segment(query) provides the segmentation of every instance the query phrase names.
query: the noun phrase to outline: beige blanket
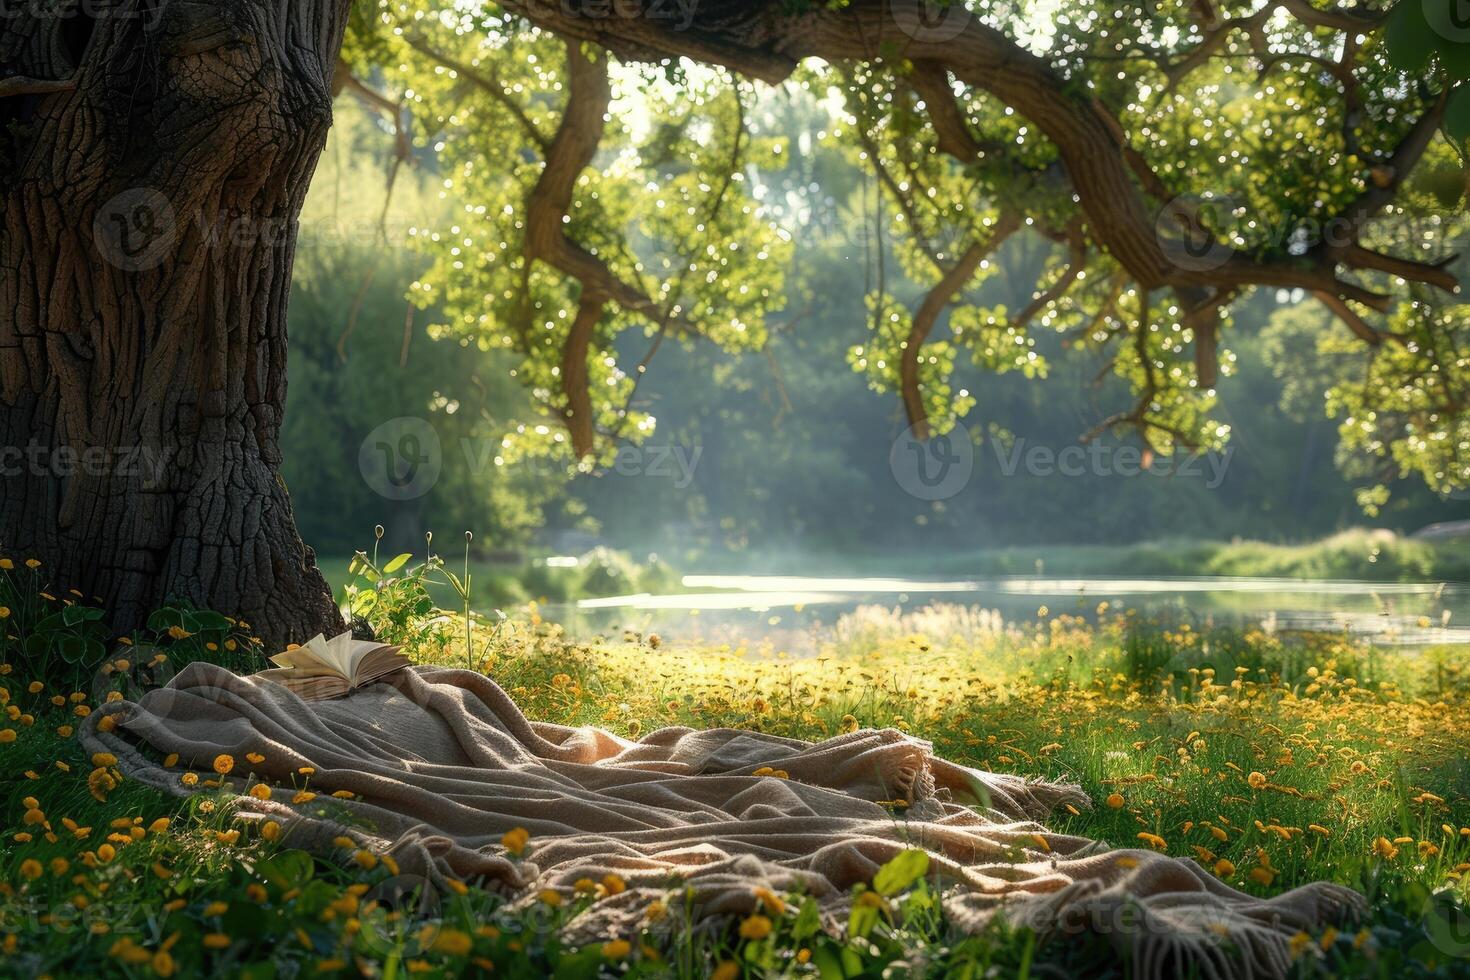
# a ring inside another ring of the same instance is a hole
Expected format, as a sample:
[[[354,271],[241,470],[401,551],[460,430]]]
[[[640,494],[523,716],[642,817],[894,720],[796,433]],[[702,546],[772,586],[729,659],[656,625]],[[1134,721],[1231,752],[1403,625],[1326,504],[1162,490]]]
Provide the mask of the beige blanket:
[[[349,853],[332,842],[344,834],[395,859],[404,875],[478,879],[523,903],[547,887],[570,893],[575,882],[616,872],[629,888],[600,900],[572,922],[575,940],[635,935],[653,901],[684,895],[704,921],[718,923],[756,908],[755,886],[813,894],[834,928],[845,921],[852,888],[906,847],[926,849],[951,922],[961,931],[978,932],[996,913],[1054,934],[1086,929],[1107,934],[1141,976],[1164,977],[1192,967],[1206,976],[1280,976],[1290,969],[1290,939],[1356,906],[1355,893],[1323,883],[1264,900],[1233,890],[1193,862],[1049,832],[1032,819],[1065,802],[1088,804],[1081,790],[969,769],[934,757],[929,744],[892,730],[864,730],[815,744],[744,731],[665,728],[634,742],[603,731],[531,722],[496,684],[479,673],[415,667],[341,699],[307,704],[281,686],[196,662],[165,688],[94,711],[82,729],[88,751],[113,753],[126,776],[178,795],[200,791],[180,779],[189,770],[208,782],[216,756],[230,755],[236,766],[222,782],[238,794],[259,781],[276,787],[269,801],[243,794],[236,805],[247,818],[280,820],[294,846],[343,860]],[[500,838],[516,826],[532,835],[522,859],[508,857]],[[294,803],[306,766],[314,799]],[[901,817],[879,801],[909,800]],[[767,768],[786,772],[788,779],[753,773]],[[159,761],[176,752],[175,769]]]

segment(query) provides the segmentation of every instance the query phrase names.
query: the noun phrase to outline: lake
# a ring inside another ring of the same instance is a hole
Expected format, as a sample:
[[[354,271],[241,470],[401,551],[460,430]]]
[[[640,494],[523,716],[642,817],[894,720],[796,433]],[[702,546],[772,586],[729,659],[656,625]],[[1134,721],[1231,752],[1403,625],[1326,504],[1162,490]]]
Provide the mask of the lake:
[[[1113,611],[1130,608],[1198,625],[1206,621],[1265,624],[1277,629],[1308,629],[1348,633],[1378,645],[1413,648],[1446,643],[1470,643],[1470,586],[1454,583],[1401,583],[1273,578],[1190,577],[1156,578],[1009,576],[947,579],[773,575],[693,575],[682,577],[683,592],[658,595],[645,593],[594,598],[548,607],[547,618],[564,624],[575,634],[607,633],[620,630],[650,631],[677,641],[738,643],[766,638],[796,654],[812,647],[821,629],[859,606],[870,604],[912,610],[940,602],[994,609],[1009,623],[1035,622],[1043,605],[1049,615],[1065,613],[1096,620],[1101,602]]]

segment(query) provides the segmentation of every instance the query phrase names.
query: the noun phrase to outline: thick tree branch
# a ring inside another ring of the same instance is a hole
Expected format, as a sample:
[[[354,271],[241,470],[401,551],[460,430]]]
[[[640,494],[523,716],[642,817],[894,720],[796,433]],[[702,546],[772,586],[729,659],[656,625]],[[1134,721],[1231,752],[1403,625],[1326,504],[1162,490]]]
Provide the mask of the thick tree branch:
[[[563,219],[569,212],[576,181],[583,170],[592,163],[600,143],[611,95],[605,56],[595,61],[583,52],[580,42],[567,42],[566,47],[569,81],[566,107],[555,137],[548,146],[543,171],[527,200],[525,258],[543,261],[623,307],[658,320],[662,313],[657,304],[640,289],[620,279],[602,259],[566,236]]]
[[[970,280],[986,257],[992,254],[1022,224],[1019,212],[1003,211],[986,241],[972,243],[935,286],[929,290],[915,314],[900,359],[900,391],[906,414],[915,438],[922,441],[929,437],[929,420],[922,396],[919,367],[923,346],[941,314]]]
[[[914,66],[916,89],[938,96],[938,81],[948,73],[960,82],[993,95],[1031,121],[1055,145],[1093,236],[1143,288],[1194,286],[1222,289],[1259,285],[1334,291],[1347,298],[1377,303],[1373,294],[1336,279],[1326,256],[1266,258],[1237,253],[1219,267],[1204,269],[1173,261],[1156,234],[1154,213],[1140,189],[1156,197],[1168,193],[1167,187],[1128,144],[1116,117],[1044,60],[975,18],[955,36],[936,41],[917,39],[904,32],[888,0],[854,0],[841,8],[818,7],[798,16],[787,16],[776,3],[749,4],[738,15],[697,17],[693,30],[679,31],[655,18],[578,18],[551,4],[524,0],[507,0],[507,6],[546,28],[579,37],[591,37],[632,57],[701,57],[765,80],[780,80],[800,60],[811,57],[837,63],[902,57]],[[1382,14],[1346,8],[1318,9],[1303,0],[1288,0],[1279,5],[1308,25],[1335,30],[1368,31],[1380,24]],[[962,151],[966,162],[975,159],[974,142],[957,123],[955,106],[937,98],[924,100],[940,116],[935,125],[945,151]],[[1391,193],[1366,196],[1358,210],[1369,216],[1393,198]]]
[[[1410,281],[1422,282],[1453,294],[1459,291],[1458,279],[1446,269],[1458,258],[1457,254],[1448,256],[1433,263],[1423,262],[1391,256],[1356,244],[1349,247],[1342,257],[1343,261],[1352,268],[1377,270]]]
[[[595,447],[595,418],[589,386],[588,358],[595,329],[605,310],[605,299],[594,291],[585,291],[581,297],[573,323],[563,347],[560,368],[561,388],[566,401],[563,416],[575,456],[580,459],[592,454]]]
[[[1358,337],[1371,346],[1380,346],[1383,341],[1383,335],[1373,327],[1361,316],[1349,306],[1347,302],[1335,293],[1327,291],[1316,291],[1313,295],[1335,315],[1347,325]]]
[[[1449,91],[1448,87],[1434,105],[1419,117],[1384,163],[1380,171],[1385,177],[1371,184],[1343,213],[1335,229],[1335,244],[1327,247],[1328,256],[1337,261],[1347,261],[1343,254],[1356,245],[1364,226],[1375,215],[1394,200],[1402,184],[1412,171],[1432,141],[1442,122]]]

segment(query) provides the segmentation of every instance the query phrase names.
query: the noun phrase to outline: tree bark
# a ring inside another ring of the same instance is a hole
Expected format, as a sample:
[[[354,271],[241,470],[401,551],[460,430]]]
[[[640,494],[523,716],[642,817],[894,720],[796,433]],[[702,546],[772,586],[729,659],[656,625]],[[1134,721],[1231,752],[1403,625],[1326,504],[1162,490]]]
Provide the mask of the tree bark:
[[[331,120],[331,81],[349,0],[134,3],[92,3],[53,16],[21,12],[0,23],[0,74],[67,84],[0,99],[0,415],[0,550],[43,560],[52,586],[99,598],[119,631],[136,627],[161,603],[181,600],[239,617],[272,648],[342,627],[331,593],[294,525],[289,495],[279,475],[278,439],[286,391],[286,311],[299,213]]]

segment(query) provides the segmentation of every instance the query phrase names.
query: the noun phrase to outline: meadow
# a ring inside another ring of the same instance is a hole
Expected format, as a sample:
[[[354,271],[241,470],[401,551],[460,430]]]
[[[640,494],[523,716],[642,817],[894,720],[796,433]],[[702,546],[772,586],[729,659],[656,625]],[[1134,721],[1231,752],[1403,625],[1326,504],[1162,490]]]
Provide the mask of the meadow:
[[[1019,626],[965,606],[856,610],[823,634],[818,656],[794,657],[758,639],[743,647],[677,647],[649,634],[572,638],[529,602],[497,622],[446,612],[430,603],[426,583],[437,575],[465,594],[469,584],[438,566],[387,569],[361,559],[348,602],[387,639],[406,642],[417,660],[480,668],[510,692],[530,717],[639,735],[665,725],[730,726],[811,739],[861,727],[895,727],[933,741],[938,753],[977,767],[1078,782],[1094,802],[1055,814],[1052,828],[1194,859],[1234,886],[1264,896],[1322,878],[1362,890],[1371,905],[1363,920],[1293,941],[1300,976],[1470,976],[1464,912],[1470,881],[1470,651],[1445,646],[1410,654],[1361,646],[1340,635],[1278,633],[1226,624],[1161,622],[1122,609],[1040,610]],[[716,933],[689,928],[677,891],[648,911],[645,931],[582,949],[561,944],[557,927],[622,884],[614,877],[518,910],[473,883],[405,894],[390,857],[345,847],[335,862],[284,847],[273,823],[249,830],[230,820],[230,800],[208,788],[184,802],[129,782],[110,758],[84,755],[75,727],[95,705],[165,681],[188,661],[204,659],[251,671],[261,662],[248,625],[184,606],[159,610],[144,631],[115,639],[83,597],[51,586],[43,566],[0,559],[0,825],[0,976],[446,976],[477,972],[513,976],[1041,976],[1086,969],[1100,976],[1125,975],[1128,967],[1100,938],[1038,936],[999,921],[987,935],[960,938],[948,929],[920,867],[892,867],[838,936],[818,931],[813,907],[799,895],[769,896],[763,911]],[[515,855],[527,844],[512,832],[503,843]],[[310,772],[290,792],[310,798]]]

